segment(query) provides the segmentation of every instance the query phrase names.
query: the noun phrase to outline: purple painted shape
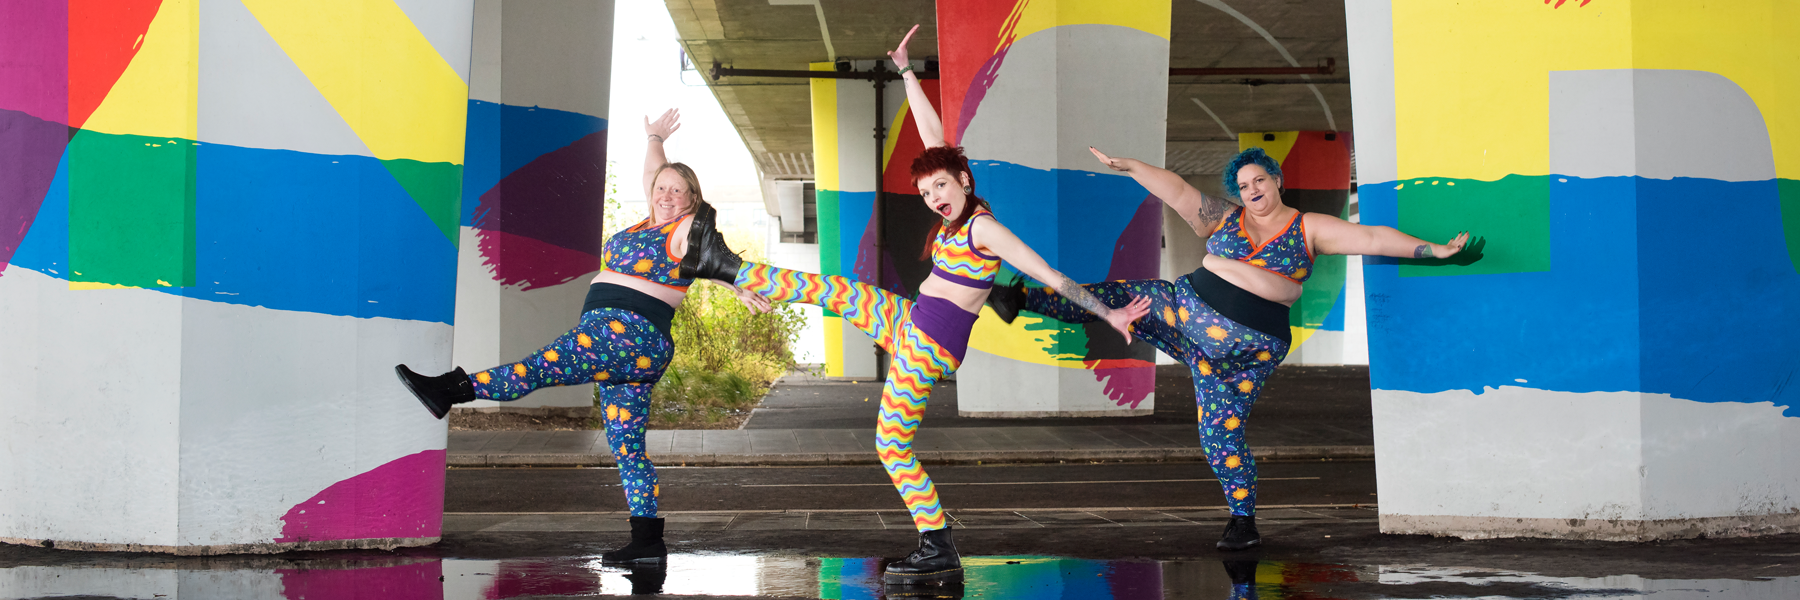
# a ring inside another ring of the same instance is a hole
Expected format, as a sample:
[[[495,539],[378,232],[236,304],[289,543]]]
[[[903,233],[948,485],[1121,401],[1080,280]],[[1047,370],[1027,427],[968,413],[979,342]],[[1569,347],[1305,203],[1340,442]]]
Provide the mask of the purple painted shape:
[[[1115,561],[1108,565],[1109,575],[1105,578],[1113,600],[1161,600],[1163,596],[1162,564],[1154,562],[1131,562]]]
[[[963,142],[963,136],[976,113],[987,92],[996,81],[1003,63],[1011,47],[1010,42],[983,64],[982,68],[978,70],[965,92],[955,139],[959,145]]]
[[[878,235],[876,226],[879,218],[872,217],[868,221],[857,246],[856,258],[851,274],[856,281],[879,287],[882,281],[898,281],[897,273],[889,272],[881,275],[891,275],[893,279],[879,279],[877,271],[877,250],[875,242]],[[889,257],[885,263],[891,266],[893,260]]]
[[[443,599],[442,564],[438,559],[406,564],[366,568],[326,569],[279,569],[275,571],[280,577],[283,585],[283,597],[293,600],[336,599],[404,600],[439,600]]]
[[[0,109],[0,165],[6,165],[0,171],[0,275],[4,274],[11,258],[32,226],[44,198],[54,180],[59,162],[70,136],[70,130],[66,125],[41,119],[24,112]]]
[[[500,233],[505,235],[484,237],[480,248],[484,262],[495,268],[495,279],[507,285],[523,285],[525,289],[556,285],[598,268],[603,244],[603,205],[606,188],[606,130],[583,136],[571,144],[542,155],[512,172],[481,196],[472,222],[479,234]],[[522,237],[541,242],[542,246],[513,244]],[[525,251],[513,252],[514,245]],[[554,248],[567,251],[540,251]]]
[[[67,124],[68,40],[68,0],[10,0],[0,3],[0,66],[0,109],[20,111],[45,121]],[[6,164],[12,164],[10,155],[0,158]]]
[[[1159,279],[1163,212],[1161,199],[1150,194],[1141,204],[1116,241],[1106,280],[1142,280]],[[1121,406],[1129,405],[1135,409],[1155,390],[1154,365],[1134,361],[1119,361],[1130,366],[1092,369],[1097,381],[1105,382],[1104,393]]]
[[[446,450],[429,450],[397,459],[369,471],[338,482],[290,509],[282,518],[284,525],[282,536],[272,540],[279,543],[356,539],[441,537],[446,463]]]

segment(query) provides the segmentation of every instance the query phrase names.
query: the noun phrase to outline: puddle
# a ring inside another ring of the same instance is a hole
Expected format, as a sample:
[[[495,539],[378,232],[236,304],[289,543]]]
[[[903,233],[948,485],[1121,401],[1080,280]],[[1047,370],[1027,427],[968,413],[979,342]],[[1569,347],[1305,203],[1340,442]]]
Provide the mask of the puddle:
[[[200,598],[474,600],[656,593],[698,596],[763,596],[853,600],[906,597],[994,598],[1025,600],[1244,600],[1305,600],[1385,598],[1601,598],[1673,600],[1751,600],[1800,598],[1800,577],[1747,580],[1680,580],[1637,577],[1562,578],[1504,571],[1405,565],[1366,566],[1266,561],[1109,561],[1036,556],[989,556],[965,558],[965,584],[959,588],[886,587],[881,584],[882,559],[718,554],[673,555],[667,570],[628,570],[602,566],[596,557],[522,560],[395,559],[293,562],[276,559],[236,562],[176,559],[124,567],[90,566],[29,566],[0,568],[0,599],[74,597],[161,600]]]

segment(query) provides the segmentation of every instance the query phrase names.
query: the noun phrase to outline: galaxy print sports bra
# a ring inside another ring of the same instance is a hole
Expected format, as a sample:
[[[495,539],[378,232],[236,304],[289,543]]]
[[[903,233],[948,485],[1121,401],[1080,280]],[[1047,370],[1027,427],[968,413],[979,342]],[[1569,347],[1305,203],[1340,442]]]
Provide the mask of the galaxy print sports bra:
[[[684,219],[692,218],[693,212],[659,226],[653,226],[648,219],[615,234],[607,240],[603,248],[603,265],[605,269],[685,292],[694,280],[677,278],[679,260],[673,256],[671,246],[673,233]]]
[[[1302,214],[1298,210],[1281,234],[1263,242],[1260,246],[1253,245],[1249,233],[1242,228],[1243,207],[1235,212],[1227,215],[1208,238],[1207,245],[1208,253],[1222,257],[1241,261],[1285,277],[1297,283],[1303,283],[1310,276],[1314,258],[1306,242]]]
[[[951,282],[977,289],[990,289],[1002,263],[1000,257],[988,255],[975,248],[972,242],[972,225],[975,219],[983,216],[992,217],[992,212],[978,209],[957,231],[951,231],[946,228],[940,230],[934,242],[932,254],[932,274]]]

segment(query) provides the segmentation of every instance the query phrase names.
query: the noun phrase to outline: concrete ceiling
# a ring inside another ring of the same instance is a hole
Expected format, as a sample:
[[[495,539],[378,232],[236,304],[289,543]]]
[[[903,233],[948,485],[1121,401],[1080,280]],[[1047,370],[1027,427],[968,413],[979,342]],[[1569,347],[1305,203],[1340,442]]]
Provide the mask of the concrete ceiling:
[[[1336,74],[1312,77],[1333,83],[1244,85],[1241,77],[1172,76],[1169,87],[1167,167],[1180,173],[1194,175],[1217,173],[1237,148],[1236,140],[1225,132],[1352,129],[1344,0],[1173,0],[1170,67],[1267,67],[1312,66],[1327,58],[1336,60]],[[802,70],[815,61],[883,58],[913,23],[922,24],[911,45],[918,58],[936,54],[935,2],[928,0],[792,0],[665,0],[687,53],[703,74],[714,60],[736,68]],[[715,82],[707,81],[766,176],[810,176],[811,168],[810,91],[804,80],[734,77]],[[1265,36],[1265,32],[1293,58],[1292,64]],[[1267,76],[1260,79],[1293,81],[1296,76]]]

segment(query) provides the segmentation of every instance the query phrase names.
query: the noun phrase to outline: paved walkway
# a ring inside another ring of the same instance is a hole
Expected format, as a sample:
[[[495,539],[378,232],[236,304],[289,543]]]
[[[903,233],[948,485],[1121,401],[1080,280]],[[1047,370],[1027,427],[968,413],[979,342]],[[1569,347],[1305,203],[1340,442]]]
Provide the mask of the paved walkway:
[[[1157,508],[1102,507],[1067,509],[974,509],[947,511],[957,529],[995,529],[1094,528],[1162,526],[1220,528],[1228,521],[1231,512],[1223,507],[1191,507]],[[686,511],[665,514],[668,529],[676,531],[715,530],[915,530],[915,525],[906,511],[834,510],[766,510],[758,511]],[[445,532],[608,532],[629,531],[628,512],[557,513],[446,513],[443,526]],[[1258,506],[1257,521],[1259,526],[1314,524],[1373,524],[1378,521],[1375,505],[1348,506],[1332,505]]]
[[[1184,366],[1159,366],[1154,414],[1140,417],[1008,419],[965,418],[956,415],[955,382],[944,382],[934,391],[925,425],[917,433],[913,444],[922,461],[931,463],[1194,460],[1203,458],[1194,424],[1193,390]],[[656,463],[669,466],[852,464],[875,463],[875,414],[881,385],[879,381],[793,376],[782,379],[740,430],[651,430],[647,435],[648,454]],[[1260,460],[1373,457],[1367,368],[1282,367],[1269,382],[1246,430],[1252,449]],[[600,466],[613,464],[603,431],[462,431],[449,433],[450,466],[581,465]]]

